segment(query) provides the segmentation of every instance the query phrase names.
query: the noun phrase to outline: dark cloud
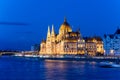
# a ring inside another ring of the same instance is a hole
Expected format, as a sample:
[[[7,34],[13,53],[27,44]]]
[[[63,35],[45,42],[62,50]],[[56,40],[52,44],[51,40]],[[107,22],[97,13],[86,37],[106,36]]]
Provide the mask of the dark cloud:
[[[10,25],[21,26],[25,26],[30,25],[28,23],[16,22],[0,22],[0,25]]]

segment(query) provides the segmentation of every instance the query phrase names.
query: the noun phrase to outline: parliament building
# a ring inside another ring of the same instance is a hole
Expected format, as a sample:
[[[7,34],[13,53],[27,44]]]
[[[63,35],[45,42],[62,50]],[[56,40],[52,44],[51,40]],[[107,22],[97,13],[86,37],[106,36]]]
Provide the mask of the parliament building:
[[[93,56],[97,55],[97,53],[101,54],[103,55],[104,53],[103,42],[101,38],[99,37],[95,37],[83,38],[81,35],[80,30],[74,32],[67,21],[65,17],[63,24],[60,26],[59,30],[59,34],[56,34],[54,30],[54,26],[52,24],[52,29],[50,32],[50,28],[48,25],[48,30],[46,40],[43,40],[40,45],[40,50],[39,54],[42,55],[70,55],[68,54],[75,55],[83,55],[85,54]]]
[[[48,30],[46,40],[43,40],[40,45],[40,50],[39,54],[42,55],[57,55],[72,54],[76,54],[74,55],[79,54],[84,54],[85,52],[85,41],[86,40],[82,39],[81,34],[79,30],[74,32],[67,21],[65,17],[63,24],[62,24],[59,29],[59,33],[57,35],[54,30],[54,26],[52,24],[52,29],[50,32],[50,28],[48,25]]]

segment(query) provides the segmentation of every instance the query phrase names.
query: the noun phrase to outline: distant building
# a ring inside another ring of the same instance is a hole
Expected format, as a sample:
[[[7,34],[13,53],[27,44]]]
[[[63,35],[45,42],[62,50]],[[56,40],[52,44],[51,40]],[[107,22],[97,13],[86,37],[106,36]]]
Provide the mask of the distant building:
[[[120,55],[120,29],[118,28],[114,34],[105,34],[103,39],[104,43],[105,54],[108,55]]]
[[[61,25],[59,30],[59,34],[55,34],[54,30],[54,26],[52,24],[52,30],[50,33],[50,28],[48,27],[47,37],[46,40],[43,40],[40,45],[40,50],[39,54],[45,55],[43,54],[54,55],[59,55],[63,54],[61,55],[68,54],[84,54],[85,52],[85,41],[83,40],[79,31],[73,32],[71,28],[66,19],[64,19],[64,21],[62,25]]]
[[[99,55],[103,55],[104,53],[103,42],[101,38],[102,37],[98,37],[94,36],[96,37],[88,37],[84,38],[85,40],[86,48],[86,52],[87,54],[92,56]]]
[[[31,51],[39,51],[40,49],[40,48],[39,44],[35,44],[31,46]]]

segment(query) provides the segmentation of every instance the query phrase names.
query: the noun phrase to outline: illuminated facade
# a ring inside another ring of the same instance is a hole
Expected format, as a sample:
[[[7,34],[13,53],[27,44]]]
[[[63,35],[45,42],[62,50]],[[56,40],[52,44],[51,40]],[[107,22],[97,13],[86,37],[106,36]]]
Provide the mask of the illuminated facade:
[[[86,44],[86,50],[87,54],[92,56],[99,55],[103,55],[104,53],[103,42],[101,38],[99,37],[88,37],[90,38],[85,38]]]
[[[114,34],[109,34],[107,35],[105,34],[103,39],[104,43],[105,54],[110,55],[120,55],[120,29],[118,28]]]
[[[56,35],[54,31],[54,27],[52,24],[52,31],[50,31],[50,27],[48,25],[48,29],[47,36],[46,40],[43,40],[40,45],[40,50],[39,54],[44,55],[44,54],[47,55],[45,54],[52,55],[57,55],[72,54],[84,54],[85,52],[85,42],[82,38],[80,32],[80,31],[73,32],[70,26],[66,20],[67,19],[64,19],[64,23],[60,26],[59,32],[60,33]]]

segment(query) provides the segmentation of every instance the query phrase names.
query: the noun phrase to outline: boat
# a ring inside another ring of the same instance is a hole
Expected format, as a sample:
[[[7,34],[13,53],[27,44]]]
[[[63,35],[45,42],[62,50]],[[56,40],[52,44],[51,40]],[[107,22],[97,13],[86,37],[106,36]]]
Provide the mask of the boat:
[[[33,57],[33,55],[26,54],[26,55],[23,56],[25,57]]]
[[[120,64],[112,63],[114,62],[102,62],[98,65],[101,67],[106,68],[120,68]]]
[[[23,54],[16,54],[13,56],[23,56]]]

